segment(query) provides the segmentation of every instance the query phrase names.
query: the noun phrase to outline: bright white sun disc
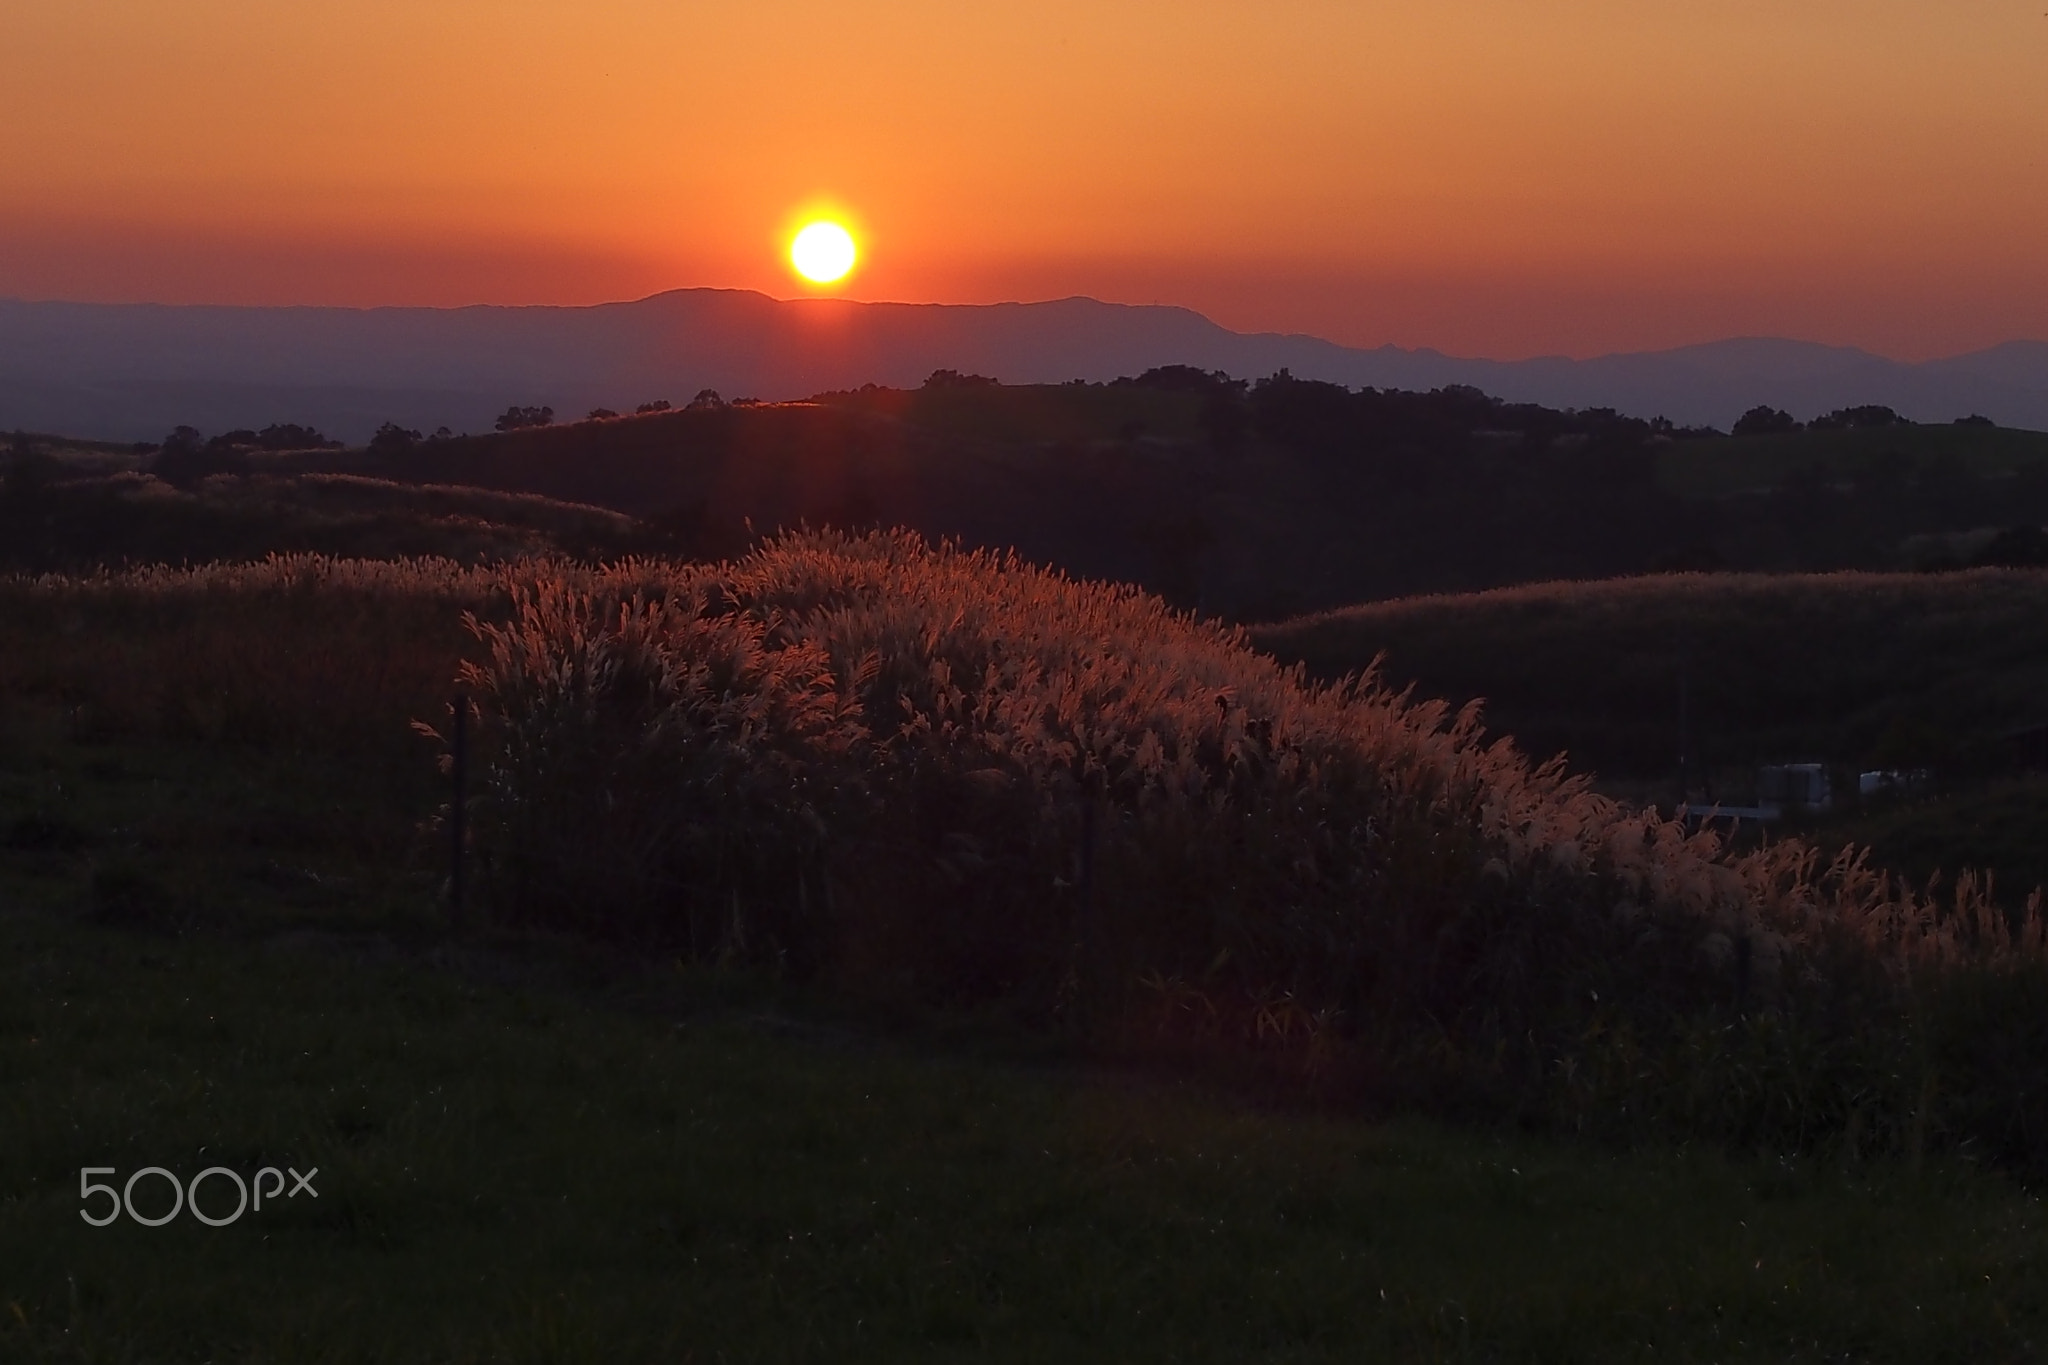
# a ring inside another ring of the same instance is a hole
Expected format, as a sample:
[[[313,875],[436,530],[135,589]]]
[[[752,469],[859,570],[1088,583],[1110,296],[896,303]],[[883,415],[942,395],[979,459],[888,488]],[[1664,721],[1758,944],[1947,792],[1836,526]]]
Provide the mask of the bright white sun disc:
[[[844,227],[830,221],[818,221],[805,226],[795,237],[791,246],[791,261],[796,271],[808,280],[819,283],[829,283],[844,277],[853,266],[857,252],[853,239]]]

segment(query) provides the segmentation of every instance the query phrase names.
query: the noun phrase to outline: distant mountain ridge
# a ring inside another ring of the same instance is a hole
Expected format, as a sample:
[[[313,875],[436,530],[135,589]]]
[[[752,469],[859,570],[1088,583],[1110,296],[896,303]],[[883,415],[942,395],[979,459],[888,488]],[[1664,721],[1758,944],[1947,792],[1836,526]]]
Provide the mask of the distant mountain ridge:
[[[686,288],[631,302],[582,307],[350,308],[118,305],[0,300],[0,426],[111,440],[153,440],[181,422],[209,431],[298,421],[357,442],[388,419],[411,427],[482,431],[509,405],[550,406],[564,419],[598,406],[623,410],[659,398],[680,404],[705,387],[729,397],[788,399],[866,384],[913,387],[938,368],[986,374],[1010,383],[1100,381],[1176,363],[1257,379],[1278,371],[1350,385],[1423,390],[1463,383],[1507,399],[1569,408],[1610,407],[1634,415],[1726,428],[1743,410],[1766,403],[1804,418],[1840,407],[1882,403],[1917,421],[1943,422],[1976,412],[2006,425],[2048,430],[2048,341],[2016,341],[1964,356],[1909,365],[1852,349],[1770,338],[1735,339],[1657,352],[1513,361],[1456,358],[1431,350],[1349,348],[1310,336],[1235,333],[1186,308],[1105,303],[1087,298],[980,306],[780,300],[748,291]]]

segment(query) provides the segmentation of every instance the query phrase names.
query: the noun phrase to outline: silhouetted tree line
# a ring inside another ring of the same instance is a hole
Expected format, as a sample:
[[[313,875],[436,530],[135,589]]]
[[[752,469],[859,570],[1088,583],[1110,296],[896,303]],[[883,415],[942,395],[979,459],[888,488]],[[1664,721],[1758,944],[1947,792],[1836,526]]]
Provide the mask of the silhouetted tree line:
[[[1017,436],[1019,459],[987,460],[981,442],[1001,447],[1017,390],[988,408],[988,434],[964,445],[952,430],[817,404],[752,416],[707,388],[681,407],[699,420],[641,424],[601,409],[540,439],[465,439],[384,423],[360,468],[383,477],[507,488],[609,506],[658,522],[662,547],[673,553],[723,554],[752,536],[746,526],[912,524],[925,533],[1005,546],[1087,576],[1144,582],[1186,606],[1252,619],[1400,593],[1463,590],[1550,578],[1726,568],[1792,569],[2032,562],[2036,542],[2017,530],[1978,553],[1984,526],[2022,527],[2048,521],[2048,465],[1987,479],[1957,453],[1840,457],[1836,442],[1790,443],[1776,483],[1717,496],[1682,496],[1658,476],[1674,441],[1717,439],[1721,433],[1596,409],[1569,411],[1506,401],[1462,385],[1424,392],[1348,388],[1280,373],[1254,383],[1190,366],[1164,366],[1105,386],[1174,395],[1179,402],[1103,403],[1045,396],[1093,435]],[[265,432],[208,439],[186,427],[165,440],[158,471],[190,486],[207,474],[246,469]],[[1873,406],[1826,413],[1817,425],[1893,426],[1897,414]],[[8,472],[18,511],[51,471],[25,464]],[[1739,431],[1801,429],[1790,414],[1764,407],[1745,415]],[[942,369],[926,387],[995,392],[994,379]],[[768,459],[781,472],[735,483],[719,469]],[[637,416],[675,411],[665,400],[639,405]],[[552,412],[515,407],[522,423]]]
[[[495,430],[502,432],[551,426],[554,420],[554,410],[551,406],[525,407],[515,405],[508,408],[495,422]]]
[[[208,438],[190,425],[179,425],[157,447],[160,452],[201,450],[217,452],[226,451],[250,451],[275,452],[342,449],[343,442],[331,440],[316,429],[296,424],[272,424],[259,431],[251,429],[236,429]]]
[[[1784,434],[1808,430],[1818,431],[1883,428],[1916,425],[1886,405],[1862,405],[1837,409],[1815,417],[1810,422],[1801,423],[1788,412],[1766,405],[1760,405],[1749,410],[1734,424],[1733,434],[1737,436]],[[1977,414],[1954,419],[1954,426],[1995,426],[1992,420]]]
[[[1794,433],[1802,429],[1802,425],[1790,413],[1765,405],[1760,405],[1745,412],[1733,425],[1732,434],[1738,437]]]
[[[1170,365],[1153,368],[1136,377],[1122,377],[1110,382],[1110,388],[1133,388],[1223,396],[1242,395],[1249,388],[1248,381],[1233,378],[1223,371],[1204,371],[1188,365]]]
[[[343,445],[312,428],[295,424],[273,424],[260,430],[236,429],[208,438],[193,426],[179,425],[160,442],[149,472],[175,486],[189,487],[214,474],[245,475],[252,469],[251,454],[340,449]]]
[[[1888,427],[1912,424],[1886,405],[1863,405],[1858,407],[1843,408],[1814,418],[1808,425],[1812,431]]]
[[[1210,443],[1220,451],[1233,452],[1240,448],[1251,427],[1251,415],[1244,400],[1249,386],[1248,381],[1233,378],[1223,371],[1205,371],[1187,365],[1169,365],[1151,369],[1134,378],[1126,377],[1112,381],[1110,387],[1126,387],[1201,395],[1203,403],[1197,420]]]
[[[1346,388],[1340,385],[1296,379],[1285,369],[1248,390],[1255,427],[1261,434],[1298,448],[1398,450],[1455,458],[1474,449],[1474,437],[1489,450],[1518,449],[1531,456],[1562,449],[1643,450],[1656,430],[1650,421],[1621,415],[1608,408],[1565,411],[1493,398],[1475,387],[1454,385],[1427,392]]]
[[[440,427],[430,436],[423,436],[419,430],[406,428],[394,422],[387,421],[381,425],[367,444],[370,451],[382,455],[395,455],[410,452],[416,445],[441,443],[454,439],[454,433],[445,425]]]
[[[1710,425],[1679,425],[1660,415],[1650,420],[1650,426],[1653,437],[1659,437],[1675,441],[1719,439],[1725,434]]]
[[[1239,399],[1250,430],[1301,459],[1321,477],[1324,507],[1341,508],[1348,535],[1324,551],[1345,576],[1373,580],[1377,591],[1414,591],[1426,586],[1481,586],[1530,578],[1645,571],[1677,547],[1706,543],[1712,528],[1697,506],[1660,487],[1655,461],[1658,439],[1672,430],[1604,408],[1568,411],[1497,399],[1469,386],[1449,386],[1428,392],[1364,389],[1298,379],[1284,371],[1248,387]],[[1223,402],[1232,390],[1219,383],[1210,391]]]

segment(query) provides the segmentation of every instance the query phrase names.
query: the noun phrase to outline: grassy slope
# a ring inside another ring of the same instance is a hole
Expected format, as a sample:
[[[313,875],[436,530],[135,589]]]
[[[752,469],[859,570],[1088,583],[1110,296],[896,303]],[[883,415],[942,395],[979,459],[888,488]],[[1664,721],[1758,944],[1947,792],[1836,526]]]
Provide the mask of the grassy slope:
[[[1928,730],[1926,760],[1998,762],[1997,736],[2048,719],[2048,573],[2035,570],[1978,570],[1946,575],[1665,575],[1596,583],[1553,583],[1467,595],[1419,597],[1360,606],[1254,629],[1255,644],[1327,677],[1361,669],[1383,653],[1388,680],[1459,701],[1484,697],[1493,728],[1516,735],[1533,752],[1571,751],[1584,764],[1609,775],[1668,776],[1676,765],[1680,664],[1687,676],[1692,747],[1712,762],[1736,765],[1812,758],[1854,765],[1875,759],[1895,722]]]
[[[2023,1360],[2048,1327],[2048,1262],[2037,1202],[2002,1181],[1953,1170],[1835,1172],[1656,1149],[1623,1156],[1509,1137],[1257,1110],[1218,1094],[1082,1064],[1026,1065],[1004,1048],[893,1039],[763,985],[635,966],[540,940],[449,943],[431,908],[434,848],[404,842],[432,789],[367,791],[344,769],[211,744],[77,742],[51,712],[16,713],[0,779],[0,949],[0,1360],[1219,1360]],[[290,1201],[228,1227],[88,1228],[77,1217],[79,1167],[164,1165],[187,1176],[213,1164],[319,1166],[320,1202]]]
[[[396,456],[353,451],[251,457],[260,471],[346,471],[407,483],[476,485],[608,508],[648,522],[631,536],[597,527],[538,527],[483,507],[463,519],[401,504],[336,508],[331,498],[212,495],[209,505],[95,512],[101,532],[47,525],[43,508],[0,527],[12,540],[60,542],[38,565],[129,557],[173,561],[298,548],[385,555],[442,546],[454,554],[515,553],[545,539],[578,554],[651,549],[711,558],[741,551],[753,526],[902,524],[972,544],[1010,546],[1083,577],[1141,581],[1181,603],[1251,620],[1374,597],[1700,562],[1764,569],[1911,567],[1946,553],[1968,560],[1991,527],[2048,516],[2048,434],[1933,425],[1674,443],[1651,455],[1664,493],[1618,492],[1616,505],[1601,501],[1609,476],[1577,468],[1568,454],[1524,452],[1534,483],[1471,475],[1431,482],[1429,458],[1364,436],[1305,453],[1253,433],[1224,451],[1210,439],[1200,395],[1122,386],[968,386],[823,394],[816,401],[649,415],[431,442]],[[136,464],[133,451],[58,451],[74,470]],[[268,523],[249,512],[266,499],[277,504]]]
[[[1205,435],[1198,394],[1063,385],[953,387],[822,395],[817,402],[652,416],[455,441],[376,468],[387,475],[523,488],[669,520],[692,552],[729,553],[740,525],[899,523],[977,544],[1008,545],[1085,577],[1136,578],[1181,600],[1252,620],[1364,597],[1647,567],[1676,552],[1712,551],[1728,564],[1761,569],[1910,567],[1941,549],[1922,542],[2041,515],[2048,434],[1966,426],[1905,427],[1677,442],[1653,453],[1657,482],[1680,500],[1657,513],[1679,527],[1647,548],[1629,533],[1654,499],[1636,498],[1633,512],[1605,516],[1584,496],[1538,507],[1489,499],[1462,477],[1431,489],[1420,474],[1389,486],[1380,476],[1413,456],[1367,444],[1305,454],[1253,434],[1226,454]],[[1175,526],[1201,528],[1189,562],[1172,548]]]
[[[1837,788],[1850,808],[1800,827],[1823,845],[1852,842],[1872,848],[1876,861],[1917,881],[1966,868],[1992,869],[2012,898],[2048,881],[2048,782],[2021,774],[2028,762],[2003,736],[2048,720],[2048,571],[1979,570],[1946,575],[1666,576],[1587,584],[1562,584],[1377,603],[1254,629],[1256,644],[1325,676],[1363,668],[1384,652],[1386,676],[1425,695],[1485,700],[1489,725],[1538,753],[1565,752],[1624,792],[1668,800],[1675,790],[1680,662],[1684,659],[1692,773],[1732,805],[1748,801],[1760,762],[1819,760],[1841,766],[1844,780],[1857,769],[1894,764],[1931,766],[1943,782],[1928,796],[1856,810],[1852,790]]]
[[[612,556],[649,549],[648,533],[629,517],[600,508],[478,488],[422,485],[339,474],[275,472],[290,465],[273,456],[266,471],[247,478],[214,478],[184,490],[129,472],[72,479],[0,498],[0,568],[41,571],[133,562],[198,562],[259,558],[271,553],[311,552],[377,558],[432,554],[472,561],[552,554]]]

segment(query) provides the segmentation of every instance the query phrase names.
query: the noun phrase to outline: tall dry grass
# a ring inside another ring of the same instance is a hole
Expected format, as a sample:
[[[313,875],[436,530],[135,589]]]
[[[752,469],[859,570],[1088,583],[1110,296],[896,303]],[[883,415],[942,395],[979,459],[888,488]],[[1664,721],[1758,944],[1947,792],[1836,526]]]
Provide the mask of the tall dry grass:
[[[178,568],[155,566],[90,575],[0,576],[0,694],[62,702],[80,738],[168,738],[304,749],[340,755],[405,755],[416,762],[422,747],[408,738],[407,721],[445,707],[467,638],[460,624],[462,610],[501,611],[509,596],[508,568],[468,568],[446,560],[373,561],[275,555],[263,562]]]
[[[1851,852],[1826,863],[1794,840],[1742,854],[1649,812],[1625,808],[1482,732],[1478,714],[1388,693],[1370,674],[1323,686],[1248,650],[1239,634],[1176,616],[1155,599],[896,534],[856,539],[825,533],[784,537],[736,563],[670,568],[645,563],[515,585],[510,619],[473,624],[483,651],[466,676],[487,706],[491,782],[478,819],[495,901],[507,916],[681,942],[701,956],[761,958],[918,1001],[1008,1004],[1091,1028],[1143,1016],[1377,1066],[1385,1082],[1437,1089],[1439,1098],[1592,1126],[1677,1123],[1749,1142],[1923,1150],[1985,1096],[2004,1124],[1969,1119],[1970,1140],[2033,1160],[2042,1087],[2014,1039],[2042,1033],[2043,930],[2038,899],[2003,910],[1987,881],[1966,877],[1945,893],[1900,885]],[[1972,1009],[2000,1022],[1954,1027]]]
[[[455,685],[478,696],[480,789],[472,813],[483,889],[494,915],[672,946],[706,960],[760,962],[895,1001],[1003,1008],[1093,1037],[1157,1034],[1252,1053],[1446,1108],[1617,1133],[1678,1130],[1749,1146],[1872,1152],[1965,1151],[2031,1167],[2048,1165],[2048,976],[2039,901],[2001,907],[1987,878],[1909,888],[1852,853],[1827,862],[1794,840],[1746,852],[1592,793],[1583,781],[1484,734],[1478,714],[1390,692],[1369,674],[1322,686],[1146,596],[896,534],[857,538],[789,535],[729,564],[501,565],[278,559],[264,564],[0,582],[0,691],[62,697],[87,731],[291,746],[426,765],[410,721],[438,722]]]

